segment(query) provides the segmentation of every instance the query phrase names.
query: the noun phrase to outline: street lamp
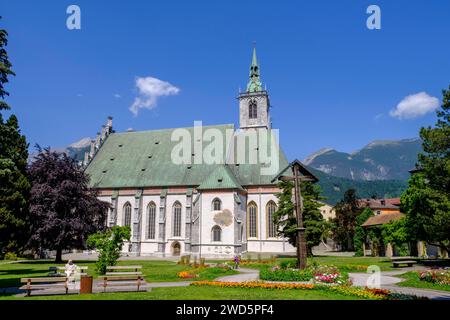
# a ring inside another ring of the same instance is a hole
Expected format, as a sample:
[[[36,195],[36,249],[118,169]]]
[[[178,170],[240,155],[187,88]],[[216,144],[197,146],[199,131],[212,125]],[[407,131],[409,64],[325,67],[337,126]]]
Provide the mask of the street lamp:
[[[288,182],[289,181],[294,181],[294,207],[296,212],[297,228],[297,265],[300,270],[306,269],[307,265],[307,248],[305,230],[303,223],[303,200],[301,194],[300,182],[318,182],[318,178],[311,173],[299,160],[294,160],[290,165],[280,172],[272,181],[279,180]],[[293,176],[286,176],[285,173],[290,167],[292,170]]]

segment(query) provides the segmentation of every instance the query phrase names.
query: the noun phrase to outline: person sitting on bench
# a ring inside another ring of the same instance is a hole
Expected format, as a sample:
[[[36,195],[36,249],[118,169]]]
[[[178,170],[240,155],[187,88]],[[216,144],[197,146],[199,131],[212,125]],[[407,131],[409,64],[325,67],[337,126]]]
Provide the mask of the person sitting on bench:
[[[79,285],[80,273],[79,268],[74,264],[72,260],[69,260],[67,264],[65,266],[65,273],[67,277],[68,286],[74,289],[77,289]]]

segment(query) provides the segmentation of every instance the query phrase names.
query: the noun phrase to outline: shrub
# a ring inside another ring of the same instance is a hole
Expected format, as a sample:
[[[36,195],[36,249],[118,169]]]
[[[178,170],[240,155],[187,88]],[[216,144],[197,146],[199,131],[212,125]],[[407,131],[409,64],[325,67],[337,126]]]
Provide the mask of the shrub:
[[[88,237],[87,243],[89,248],[94,248],[98,251],[99,255],[98,260],[96,263],[96,269],[99,274],[105,274],[106,272],[107,266],[112,266],[116,265],[117,261],[120,256],[121,250],[125,240],[129,241],[131,235],[130,226],[114,226],[109,230],[105,232],[100,232],[93,234]]]
[[[17,253],[11,252],[7,252],[4,257],[5,260],[10,260],[14,261],[19,259],[17,255],[15,254]]]
[[[281,269],[295,268],[296,266],[296,260],[292,259],[287,259],[285,260],[281,260],[280,264],[279,265]]]

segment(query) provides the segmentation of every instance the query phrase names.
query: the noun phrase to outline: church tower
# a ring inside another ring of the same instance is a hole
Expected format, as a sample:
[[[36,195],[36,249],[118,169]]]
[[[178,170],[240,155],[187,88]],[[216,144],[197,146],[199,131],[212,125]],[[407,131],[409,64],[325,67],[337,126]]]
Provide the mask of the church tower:
[[[257,61],[256,52],[256,48],[253,48],[253,54],[248,83],[245,92],[239,94],[240,116],[240,129],[264,128],[269,129],[271,128],[271,121],[269,111],[270,105],[268,93],[267,91],[262,89],[262,84],[260,78],[260,69]]]

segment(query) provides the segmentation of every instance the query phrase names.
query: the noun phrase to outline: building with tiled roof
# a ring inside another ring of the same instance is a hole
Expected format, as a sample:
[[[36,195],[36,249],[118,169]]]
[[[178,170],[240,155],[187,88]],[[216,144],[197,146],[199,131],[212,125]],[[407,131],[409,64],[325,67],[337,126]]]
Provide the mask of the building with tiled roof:
[[[275,131],[271,128],[269,95],[267,91],[262,89],[259,67],[254,49],[247,89],[238,95],[240,127],[236,129],[232,124],[211,126],[130,132],[114,132],[111,117],[95,141],[91,142],[91,151],[85,155],[85,172],[90,176],[90,185],[98,191],[99,198],[112,204],[108,214],[108,225],[130,225],[133,239],[123,249],[131,255],[174,256],[187,253],[198,257],[229,257],[246,252],[286,253],[296,251],[287,241],[277,236],[272,217],[276,209],[277,198],[275,194],[279,191],[273,178],[289,164],[276,139]],[[220,141],[224,142],[211,153],[211,144]],[[205,153],[215,160],[207,161]]]
[[[386,199],[360,199],[359,202],[360,207],[364,208],[368,207],[369,208],[373,211],[375,215],[388,214],[399,213],[400,211],[400,199],[398,198],[390,198]]]

